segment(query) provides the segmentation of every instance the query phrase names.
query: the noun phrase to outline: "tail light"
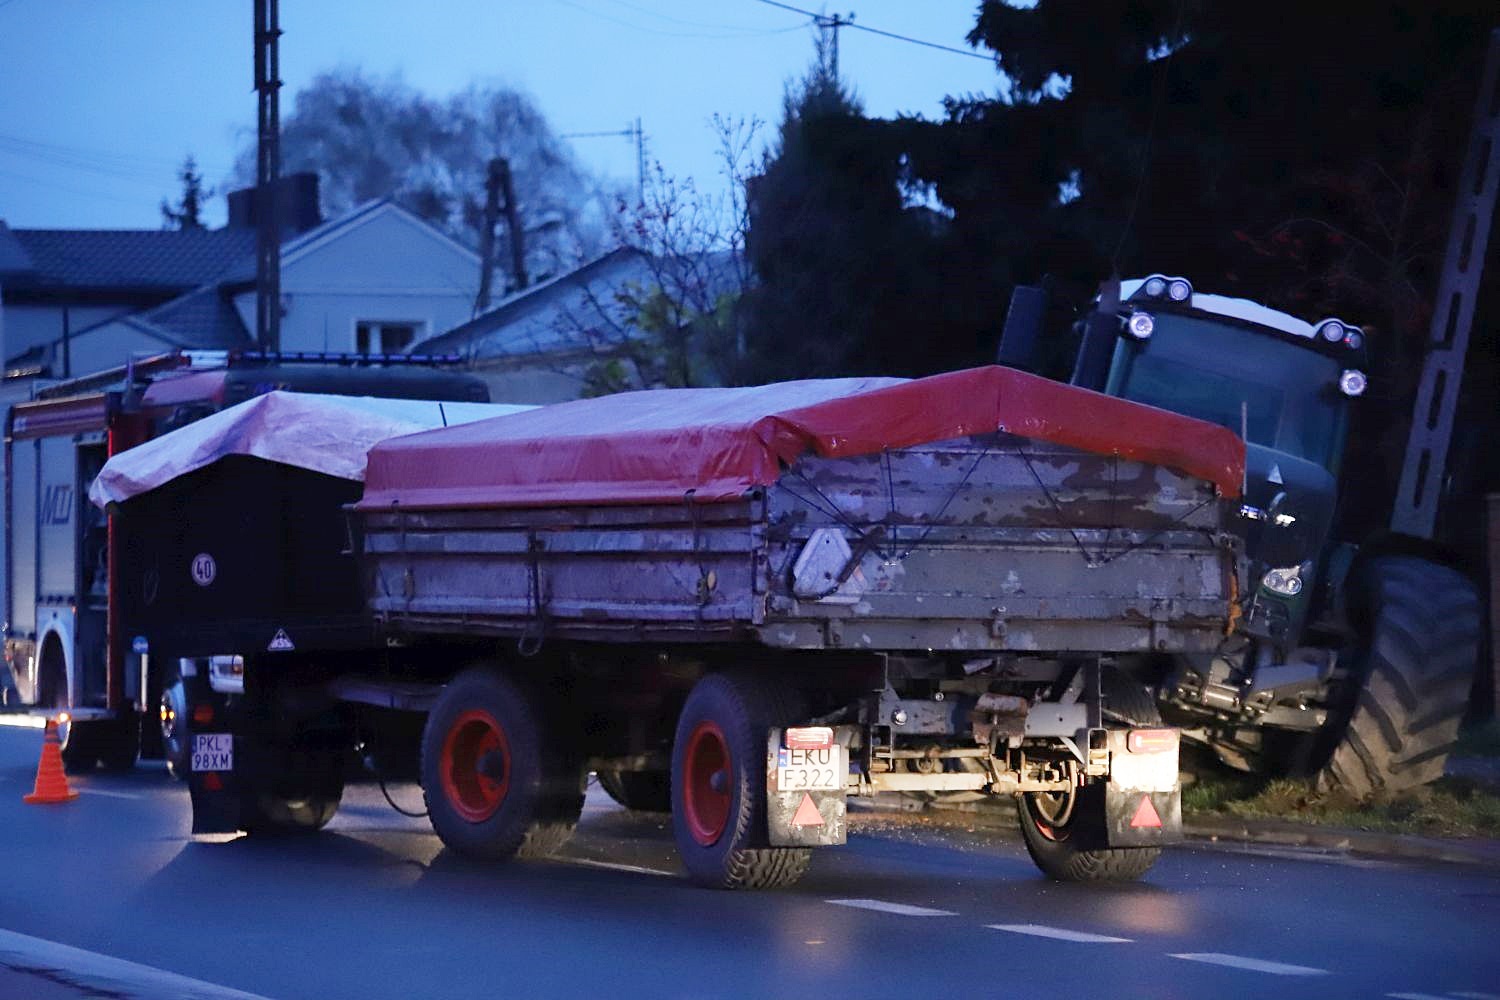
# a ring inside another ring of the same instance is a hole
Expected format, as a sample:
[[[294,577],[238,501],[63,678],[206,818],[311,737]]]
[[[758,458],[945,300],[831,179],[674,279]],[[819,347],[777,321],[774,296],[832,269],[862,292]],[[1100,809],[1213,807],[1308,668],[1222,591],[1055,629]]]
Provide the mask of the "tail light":
[[[1179,744],[1179,735],[1177,729],[1139,729],[1130,731],[1127,737],[1127,749],[1133,753],[1145,753],[1176,752]]]

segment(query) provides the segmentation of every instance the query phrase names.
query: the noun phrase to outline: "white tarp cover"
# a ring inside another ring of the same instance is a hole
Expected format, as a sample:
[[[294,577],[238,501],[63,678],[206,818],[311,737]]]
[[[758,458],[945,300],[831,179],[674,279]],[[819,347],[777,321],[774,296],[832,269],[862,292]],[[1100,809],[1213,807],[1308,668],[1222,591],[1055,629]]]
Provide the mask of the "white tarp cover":
[[[231,454],[249,456],[362,482],[369,448],[387,438],[534,409],[521,405],[393,399],[272,391],[223,410],[111,457],[89,489],[89,500],[101,508],[151,490]]]

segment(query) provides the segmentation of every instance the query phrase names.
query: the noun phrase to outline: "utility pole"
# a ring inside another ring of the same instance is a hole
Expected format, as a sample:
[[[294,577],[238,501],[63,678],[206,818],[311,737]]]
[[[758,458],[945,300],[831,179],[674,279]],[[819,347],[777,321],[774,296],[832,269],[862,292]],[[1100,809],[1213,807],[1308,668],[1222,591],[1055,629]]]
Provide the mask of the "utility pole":
[[[280,36],[277,0],[254,0],[254,63],[255,87],[258,97],[256,208],[257,228],[256,312],[256,340],[261,350],[276,351],[280,346],[280,247],[277,190],[280,172],[279,125],[279,70],[278,41]]]
[[[495,230],[501,211],[505,213],[511,254],[511,273],[515,291],[530,285],[525,263],[524,235],[514,194],[511,172],[507,158],[495,157],[488,162],[486,180],[486,199],[480,236],[481,269],[479,290],[476,299],[476,313],[487,311],[491,301],[495,251]]]
[[[605,131],[563,134],[558,138],[569,139],[609,137],[625,137],[632,140],[636,144],[638,201],[644,204],[644,176],[646,169],[646,162],[642,119],[638,116],[632,124],[628,124],[625,129],[617,131]]]
[[[1446,475],[1447,452],[1450,447],[1476,302],[1500,185],[1500,99],[1496,98],[1500,75],[1500,28],[1490,35],[1469,144],[1458,180],[1457,195],[1427,343],[1428,349],[1415,401],[1407,447],[1391,523],[1393,532],[1432,538]]]
[[[815,18],[816,26],[822,31],[828,33],[824,36],[829,40],[825,49],[826,59],[824,70],[830,80],[837,82],[839,78],[839,28],[853,23],[855,16],[852,11],[846,18],[836,14],[831,16],[819,15]]]
[[[494,233],[500,210],[502,159],[494,158],[489,161],[486,179],[486,200],[482,218],[479,246],[480,258],[480,280],[475,309],[476,314],[486,312],[490,306],[494,258]]]
[[[499,158],[499,180],[504,202],[503,207],[506,217],[511,253],[512,273],[516,291],[529,286],[529,278],[526,271],[525,262],[524,234],[514,193],[510,167],[507,159]]]

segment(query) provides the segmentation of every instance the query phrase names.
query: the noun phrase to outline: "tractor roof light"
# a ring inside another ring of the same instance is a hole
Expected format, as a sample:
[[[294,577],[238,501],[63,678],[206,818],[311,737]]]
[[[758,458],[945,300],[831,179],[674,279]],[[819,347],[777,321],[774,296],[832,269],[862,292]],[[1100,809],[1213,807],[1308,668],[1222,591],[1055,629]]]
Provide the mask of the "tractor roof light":
[[[1129,317],[1126,323],[1126,331],[1134,338],[1138,340],[1148,340],[1154,331],[1154,320],[1152,316],[1143,312],[1136,312]]]
[[[1331,343],[1336,343],[1344,340],[1349,329],[1342,321],[1335,319],[1327,319],[1318,324],[1317,329],[1318,334],[1325,340]]]
[[[1169,298],[1174,302],[1186,302],[1190,300],[1192,293],[1192,285],[1184,278],[1174,278],[1168,284],[1167,290]]]
[[[1144,283],[1142,287],[1146,295],[1153,298],[1158,298],[1165,294],[1167,290],[1167,279],[1160,275],[1151,275]]]
[[[1338,381],[1340,391],[1346,396],[1352,398],[1360,396],[1366,391],[1368,384],[1367,375],[1357,370],[1350,369],[1342,372]]]
[[[1351,327],[1345,335],[1343,341],[1346,347],[1352,350],[1359,350],[1363,345],[1364,341],[1362,331]]]

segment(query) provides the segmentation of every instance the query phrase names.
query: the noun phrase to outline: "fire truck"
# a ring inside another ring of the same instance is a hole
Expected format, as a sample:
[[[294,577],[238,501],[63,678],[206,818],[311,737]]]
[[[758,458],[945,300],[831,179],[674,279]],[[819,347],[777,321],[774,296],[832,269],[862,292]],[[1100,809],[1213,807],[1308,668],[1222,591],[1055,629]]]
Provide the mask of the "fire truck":
[[[67,715],[61,728],[64,762],[72,769],[132,767],[138,755],[165,756],[176,771],[182,769],[180,674],[202,670],[232,680],[240,661],[232,649],[198,663],[154,662],[146,645],[121,632],[115,611],[120,584],[115,574],[117,538],[109,516],[87,502],[87,488],[109,457],[251,397],[278,390],[406,399],[488,402],[488,386],[478,377],[453,370],[457,356],[351,355],[315,352],[172,352],[128,361],[121,367],[35,389],[31,399],[12,406],[6,416],[4,441],[5,547],[4,663],[0,683],[6,710]]]

